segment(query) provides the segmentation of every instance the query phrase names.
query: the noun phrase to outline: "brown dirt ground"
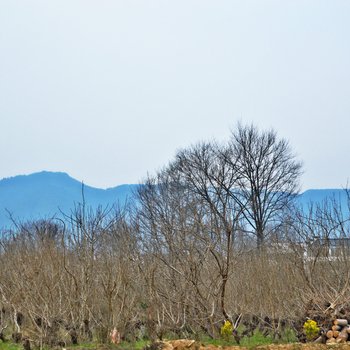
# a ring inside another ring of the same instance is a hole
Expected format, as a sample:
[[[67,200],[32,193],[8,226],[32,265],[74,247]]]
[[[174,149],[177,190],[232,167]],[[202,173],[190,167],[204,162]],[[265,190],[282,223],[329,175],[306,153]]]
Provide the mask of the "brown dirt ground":
[[[302,344],[300,343],[272,345],[257,346],[254,350],[350,350],[350,342],[344,344]],[[212,345],[202,346],[198,346],[198,343],[193,341],[183,340],[173,341],[167,342],[168,347],[167,347],[162,350],[248,350],[247,348],[238,346],[231,346],[219,347]]]

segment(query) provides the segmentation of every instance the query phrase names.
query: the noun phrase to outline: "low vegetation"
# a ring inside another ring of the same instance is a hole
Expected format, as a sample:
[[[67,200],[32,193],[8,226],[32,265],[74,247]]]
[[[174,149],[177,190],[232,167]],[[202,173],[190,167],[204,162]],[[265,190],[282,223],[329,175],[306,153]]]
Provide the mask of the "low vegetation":
[[[90,210],[84,200],[69,213],[64,213],[59,217],[34,222],[16,223],[13,228],[0,234],[0,349],[60,348],[141,349],[157,340],[188,338],[207,344],[253,347],[263,344],[311,340],[328,328],[335,317],[350,319],[350,279],[349,208],[342,207],[335,199],[305,208],[295,208],[293,199],[297,192],[301,167],[285,140],[279,140],[275,132],[261,132],[254,127],[239,126],[227,144],[202,143],[179,152],[170,164],[154,176],[148,177],[130,202],[122,206]]]

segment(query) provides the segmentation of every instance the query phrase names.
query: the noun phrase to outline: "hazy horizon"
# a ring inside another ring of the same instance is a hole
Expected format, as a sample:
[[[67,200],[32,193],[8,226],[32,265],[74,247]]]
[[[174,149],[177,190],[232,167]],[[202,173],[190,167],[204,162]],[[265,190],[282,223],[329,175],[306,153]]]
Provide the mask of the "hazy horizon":
[[[304,166],[301,189],[346,187],[350,167],[348,131],[350,127],[350,46],[347,41],[350,34],[350,2],[337,0],[331,2],[323,0],[297,1],[260,0],[184,1],[169,2],[161,0],[145,1],[90,0],[28,1],[11,0],[2,3],[0,14],[0,117],[1,126],[0,151],[2,163],[0,178],[43,171],[61,171],[89,185],[100,188],[112,187],[125,183],[138,183],[149,173],[153,173],[168,163],[178,149],[200,141],[213,139],[224,142],[237,122],[254,123],[262,129],[275,129],[280,137],[287,138]]]
[[[70,174],[68,172],[62,171],[57,171],[41,170],[36,172],[25,174],[18,174],[6,177],[0,178],[0,182],[3,180],[10,180],[17,177],[35,175],[43,173],[64,174],[86,186],[97,189],[106,190],[112,189],[117,187],[126,186],[130,186],[137,185],[141,184],[141,182],[129,183],[123,183],[112,185],[113,186],[103,187],[95,186],[85,182],[84,180],[78,179],[74,177]],[[303,188],[298,192],[301,194],[307,191],[314,190],[342,190],[347,189],[347,186],[341,186],[337,187],[317,188],[316,187],[304,188]]]

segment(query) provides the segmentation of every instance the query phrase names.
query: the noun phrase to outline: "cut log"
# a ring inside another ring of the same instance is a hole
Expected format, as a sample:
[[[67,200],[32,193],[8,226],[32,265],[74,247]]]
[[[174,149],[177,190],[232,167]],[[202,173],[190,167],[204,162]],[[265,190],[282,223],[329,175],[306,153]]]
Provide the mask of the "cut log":
[[[162,350],[173,350],[173,346],[168,342],[163,342]]]
[[[348,321],[345,319],[337,319],[334,321],[334,325],[344,326],[348,326]]]
[[[332,328],[333,331],[341,331],[341,329],[342,327],[338,325],[333,325]]]
[[[336,343],[344,343],[347,341],[343,338],[341,337],[337,337],[339,338],[336,338]]]
[[[326,334],[326,335],[328,339],[333,338],[333,336],[334,332],[331,330],[329,330]]]
[[[336,338],[340,335],[340,332],[338,331],[333,331],[333,337]]]
[[[349,335],[347,331],[347,328],[344,328],[339,334],[337,338],[338,339],[342,339],[344,342],[348,340],[348,337]]]
[[[172,346],[174,350],[182,350],[189,349],[197,347],[195,346],[197,345],[195,340],[181,339],[177,339],[179,340],[168,341]]]
[[[336,343],[336,339],[334,338],[329,338],[331,339],[327,339],[326,344],[332,344]]]

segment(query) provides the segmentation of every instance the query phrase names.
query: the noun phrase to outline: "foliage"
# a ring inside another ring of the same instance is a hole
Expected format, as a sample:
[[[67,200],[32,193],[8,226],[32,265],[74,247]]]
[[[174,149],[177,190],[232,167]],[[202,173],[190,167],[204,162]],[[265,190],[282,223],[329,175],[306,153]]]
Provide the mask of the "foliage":
[[[231,322],[228,320],[226,320],[221,328],[220,332],[221,336],[225,339],[229,339],[232,334],[233,330],[233,326]]]
[[[303,328],[306,336],[309,341],[314,339],[319,333],[320,329],[317,324],[316,321],[309,319],[304,324]]]
[[[139,350],[143,349],[148,345],[150,344],[150,341],[146,340],[138,340],[140,341],[132,342],[128,342],[124,341],[119,344],[118,343],[117,349],[124,350]]]
[[[0,349],[3,350],[20,350],[22,349],[22,345],[14,344],[7,342],[2,342],[0,339]]]
[[[263,334],[259,331],[255,331],[253,335],[248,337],[243,337],[240,342],[241,346],[251,349],[260,346],[273,344],[278,343],[278,344],[295,343],[297,340],[295,333],[292,329],[288,328],[282,333],[282,337],[278,341],[274,339],[272,335],[267,335],[267,336]],[[204,345],[211,345],[224,347],[231,346],[235,343],[232,338],[228,340],[224,338],[218,339],[211,339],[207,337],[201,337],[200,340]],[[238,331],[240,328],[238,326]]]
[[[250,349],[253,348],[255,348],[257,346],[267,345],[275,343],[275,342],[272,336],[264,336],[261,332],[257,331],[258,332],[255,332],[253,336],[243,338],[240,344],[241,345]],[[283,342],[285,341],[280,341]]]

